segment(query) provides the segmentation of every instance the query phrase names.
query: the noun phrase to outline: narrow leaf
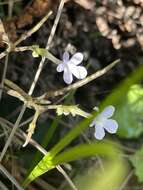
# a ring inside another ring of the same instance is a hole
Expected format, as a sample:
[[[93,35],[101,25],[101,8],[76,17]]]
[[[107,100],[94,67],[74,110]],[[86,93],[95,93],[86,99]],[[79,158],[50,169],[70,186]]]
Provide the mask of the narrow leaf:
[[[72,161],[85,157],[100,155],[109,157],[110,160],[117,160],[121,157],[117,154],[119,154],[119,151],[116,150],[115,146],[111,145],[113,144],[98,143],[94,143],[92,144],[87,144],[79,145],[64,152],[60,154],[53,158],[53,156],[51,152],[50,152],[45,156],[43,158],[32,171],[27,178],[24,183],[24,187],[25,187],[36,178],[40,176],[50,170],[54,168],[58,165],[63,163]]]

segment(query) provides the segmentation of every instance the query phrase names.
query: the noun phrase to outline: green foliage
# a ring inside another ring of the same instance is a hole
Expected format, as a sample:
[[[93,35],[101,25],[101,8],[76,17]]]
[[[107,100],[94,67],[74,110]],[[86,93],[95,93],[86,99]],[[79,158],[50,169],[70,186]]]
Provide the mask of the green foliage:
[[[48,152],[49,153],[45,156],[43,158],[36,166],[29,175],[25,182],[24,183],[24,188],[29,183],[39,176],[50,170],[54,168],[58,165],[64,163],[80,159],[84,157],[99,155],[103,155],[109,157],[109,159],[112,163],[117,162],[120,160],[119,151],[110,143],[107,144],[103,143],[94,143],[90,144],[87,144],[79,145],[64,152],[59,154],[56,156],[52,154],[52,151]]]
[[[116,107],[115,118],[119,124],[119,131],[118,133],[120,137],[130,138],[139,136],[142,132],[143,131],[140,126],[140,128],[137,127],[141,125],[138,119],[137,118],[137,114],[135,118],[134,113],[138,114],[139,110],[141,111],[141,96],[142,92],[141,87],[137,90],[135,89],[138,88],[134,86],[136,83],[140,82],[143,78],[143,66],[141,65],[132,73],[115,89],[113,91],[103,102],[101,105],[101,108],[103,108],[108,105],[110,104],[115,106]],[[137,97],[133,99],[135,100],[137,99],[139,100],[133,103],[132,96]],[[132,122],[131,124],[130,120],[134,120]],[[129,108],[129,102],[130,104],[130,111]],[[132,108],[131,104],[134,105]],[[137,94],[137,91],[141,91],[139,92]],[[138,121],[138,126],[135,124],[137,124]]]
[[[120,185],[122,184],[127,172],[127,163],[126,163],[122,160],[115,162],[111,162],[107,163],[103,162],[104,167],[104,171],[100,172],[100,167],[97,168],[97,165],[95,168],[94,164],[90,169],[84,171],[84,173],[77,178],[75,182],[76,186],[78,190],[115,190],[120,189]],[[69,190],[69,187],[67,187],[67,188],[63,190]]]
[[[111,94],[105,99],[101,105],[102,107],[103,108],[110,104],[113,105],[117,105],[122,99],[123,97],[124,99],[126,92],[127,94],[131,86],[139,82],[143,79],[143,65],[140,65],[136,70],[127,77],[127,79],[126,79],[119,84],[117,88],[115,88]]]
[[[133,110],[136,110],[136,114],[137,113],[140,115],[142,115],[143,109],[143,87],[140,85],[135,85],[131,86],[131,87],[128,93],[128,101],[131,106],[132,111]]]
[[[118,135],[121,137],[129,138],[138,137],[143,131],[142,119],[143,117],[143,88],[139,85],[132,85],[129,89],[127,93],[121,99],[118,103],[116,107],[116,112],[115,117],[118,122],[120,127],[119,128]]]
[[[135,168],[135,173],[138,178],[139,182],[143,182],[143,146],[140,150],[136,151],[136,153],[132,156],[130,158],[131,163],[132,163]]]

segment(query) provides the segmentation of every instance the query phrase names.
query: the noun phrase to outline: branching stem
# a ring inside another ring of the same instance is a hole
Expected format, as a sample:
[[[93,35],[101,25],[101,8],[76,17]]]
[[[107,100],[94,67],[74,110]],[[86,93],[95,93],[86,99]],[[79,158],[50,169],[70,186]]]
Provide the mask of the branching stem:
[[[120,59],[116,60],[107,66],[91,75],[82,80],[77,82],[73,84],[68,86],[68,87],[63,88],[56,91],[48,92],[44,94],[40,97],[37,99],[48,99],[49,97],[53,97],[62,95],[69,91],[74,90],[85,85],[90,82],[103,75],[107,72],[118,63],[120,62]]]

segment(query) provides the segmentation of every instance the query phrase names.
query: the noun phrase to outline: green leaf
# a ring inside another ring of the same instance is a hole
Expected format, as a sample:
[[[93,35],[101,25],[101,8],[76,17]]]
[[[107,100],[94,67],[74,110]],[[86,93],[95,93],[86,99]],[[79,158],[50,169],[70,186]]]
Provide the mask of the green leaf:
[[[137,85],[132,85],[128,93],[128,101],[131,106],[131,108],[134,112],[135,109],[138,114],[139,114],[143,112],[143,89],[141,85],[139,85],[135,84]]]
[[[48,154],[41,159],[41,160],[32,171],[29,175],[25,181],[23,185],[25,187],[36,178],[48,171],[54,168],[58,165],[64,163],[72,161],[85,157],[93,156],[98,155],[102,155],[109,157],[110,160],[116,160],[116,161],[120,159],[119,152],[111,143],[106,144],[104,143],[90,143],[92,144],[87,144],[79,145],[73,148],[71,148],[64,152],[59,154],[56,156],[53,155],[52,152],[48,152]]]
[[[114,160],[118,155],[118,159],[120,157],[119,155],[120,151],[114,146],[110,143],[99,142],[99,143],[82,144],[74,147],[72,148],[70,148],[62,153],[59,154],[53,158],[53,163],[54,165],[58,165],[63,163],[70,162],[76,160],[78,160],[82,158],[92,156],[99,155],[106,156]]]
[[[113,91],[103,102],[101,106],[103,108],[108,105],[113,105],[116,107],[115,118],[119,124],[118,132],[117,134],[121,137],[128,138],[135,137],[139,136],[142,132],[142,128],[137,126],[136,125],[136,119],[131,118],[135,116],[133,114],[132,112],[130,116],[130,111],[128,108],[128,98],[126,94],[128,94],[131,88],[131,86],[139,82],[143,79],[143,65],[141,64],[137,69],[132,72],[127,78],[119,84],[117,88],[113,90]],[[132,123],[131,121],[130,119],[132,119]]]
[[[135,173],[138,178],[139,182],[143,182],[143,146],[140,150],[136,151],[136,152],[132,157],[131,155],[130,160],[132,164],[135,168]]]
[[[56,167],[55,166],[52,162],[52,158],[49,152],[48,154],[41,159],[41,160],[34,168],[30,173],[28,177],[27,177],[23,183],[23,187],[25,187],[31,182],[39,176],[52,169]]]
[[[143,116],[143,88],[139,85],[132,85],[129,89],[127,93],[121,99],[118,103],[116,107],[115,119],[118,121],[119,126],[118,135],[121,137],[129,138],[133,138],[137,137],[142,134],[143,130],[143,126],[142,122]]]

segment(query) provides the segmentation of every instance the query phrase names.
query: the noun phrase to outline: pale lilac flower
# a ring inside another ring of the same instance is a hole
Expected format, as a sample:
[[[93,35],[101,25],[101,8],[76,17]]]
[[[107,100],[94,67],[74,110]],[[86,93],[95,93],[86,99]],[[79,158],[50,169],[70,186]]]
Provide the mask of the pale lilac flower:
[[[90,125],[91,127],[95,126],[95,133],[94,135],[96,139],[101,140],[103,139],[105,135],[105,131],[106,131],[112,134],[116,133],[118,128],[118,123],[114,120],[109,118],[114,114],[115,109],[114,106],[110,106],[112,105],[108,106],[100,113],[100,114],[96,116],[92,123]]]
[[[86,77],[87,76],[87,72],[86,68],[82,66],[78,66],[83,60],[83,54],[79,52],[75,53],[71,58],[69,58],[69,54],[70,53],[66,52],[63,54],[63,58],[62,63],[60,63],[57,67],[57,72],[64,72],[63,74],[63,78],[65,82],[65,83],[70,84],[72,83],[73,79],[73,75],[78,79],[82,79]]]

